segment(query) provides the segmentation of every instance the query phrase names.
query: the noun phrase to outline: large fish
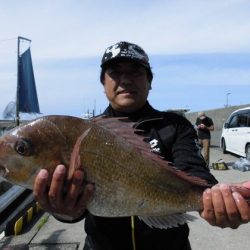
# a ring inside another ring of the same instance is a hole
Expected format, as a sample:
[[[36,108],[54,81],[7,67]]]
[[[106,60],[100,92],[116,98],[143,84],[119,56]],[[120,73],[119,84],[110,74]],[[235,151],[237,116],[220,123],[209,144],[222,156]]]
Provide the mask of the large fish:
[[[83,166],[86,173],[87,181],[94,183],[95,189],[93,197],[86,207],[94,215],[106,217],[117,217],[137,215],[149,225],[160,228],[166,228],[183,223],[190,218],[185,212],[190,211],[197,211],[202,209],[201,197],[205,188],[210,187],[205,181],[177,170],[169,163],[158,155],[151,152],[149,144],[144,141],[144,137],[135,133],[131,122],[127,122],[126,119],[106,118],[95,119],[90,121],[68,116],[45,116],[18,127],[0,138],[0,175],[15,184],[32,189],[34,179],[41,168],[46,168],[51,175],[58,164],[69,166],[68,173],[68,180],[72,177],[74,169]]]

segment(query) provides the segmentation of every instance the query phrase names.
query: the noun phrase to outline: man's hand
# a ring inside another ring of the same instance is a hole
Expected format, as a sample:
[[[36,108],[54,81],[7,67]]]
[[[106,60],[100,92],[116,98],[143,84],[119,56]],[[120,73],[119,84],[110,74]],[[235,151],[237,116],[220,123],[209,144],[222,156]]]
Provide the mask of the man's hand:
[[[77,169],[74,173],[72,178],[65,188],[65,182],[67,174],[66,169],[64,165],[58,165],[55,170],[53,174],[52,179],[50,178],[47,170],[43,169],[39,172],[35,180],[33,191],[35,197],[41,206],[44,210],[53,214],[72,218],[73,219],[79,218],[84,212],[86,208],[87,204],[91,197],[93,193],[94,189],[94,185],[89,183],[84,183],[84,174],[83,170]]]
[[[197,126],[199,127],[197,128],[202,129],[206,129],[206,126],[203,124],[201,124]]]
[[[219,184],[207,190],[203,193],[203,203],[204,209],[200,213],[201,217],[208,221],[209,224],[223,228],[227,227],[236,228],[240,225],[246,223],[250,221],[250,208],[247,202],[240,193],[236,191],[232,191],[232,186],[225,184]],[[250,188],[250,183],[250,182],[246,182],[240,185],[246,188]],[[250,189],[249,190],[249,194],[246,195],[250,197]],[[237,187],[241,187],[238,184]]]

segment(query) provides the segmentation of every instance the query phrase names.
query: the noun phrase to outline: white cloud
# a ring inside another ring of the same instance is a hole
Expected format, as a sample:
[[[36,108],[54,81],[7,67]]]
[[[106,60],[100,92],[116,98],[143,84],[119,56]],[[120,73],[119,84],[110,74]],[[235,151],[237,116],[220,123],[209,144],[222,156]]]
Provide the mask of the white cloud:
[[[97,109],[105,107],[106,103],[99,81],[99,61],[106,47],[118,41],[123,40],[131,41],[139,44],[152,56],[156,55],[223,52],[228,53],[250,53],[250,2],[246,0],[184,0],[174,1],[154,0],[126,1],[108,0],[104,1],[92,0],[46,0],[42,1],[24,0],[0,1],[0,19],[1,27],[0,50],[0,89],[1,93],[0,112],[15,96],[16,76],[17,36],[23,36],[32,40],[31,49],[40,105],[45,113],[76,113],[92,107],[93,101],[97,100]],[[172,76],[168,75],[169,67],[164,74],[165,65],[159,66],[160,75],[155,78],[172,77],[167,79],[177,82],[186,81],[210,81],[213,85],[221,79],[225,82],[229,74],[231,82],[242,79],[247,86],[249,74],[245,70],[235,69],[228,71],[221,69],[217,71],[199,68],[196,72],[190,63],[186,68],[189,72],[180,67],[179,71],[172,67]],[[82,59],[89,60],[94,57],[98,63],[88,66],[79,64],[78,69],[66,68],[60,64],[61,61]],[[24,41],[21,46],[22,51],[30,44]],[[156,93],[164,94],[156,88]],[[156,100],[163,99],[157,96]],[[59,94],[59,99],[54,97]],[[58,64],[54,66],[51,62]],[[65,103],[69,98],[70,102]]]
[[[208,1],[204,0],[172,1],[117,1],[113,0],[105,1],[75,1],[63,0],[51,1],[47,0],[39,2],[29,0],[19,1],[0,2],[0,22],[8,25],[2,26],[1,34],[3,38],[15,37],[22,35],[32,39],[33,54],[38,58],[78,57],[95,56],[100,55],[108,45],[120,40],[130,40],[140,44],[151,54],[173,53],[235,52],[250,51],[250,19],[249,15],[250,7],[250,2],[246,0],[234,0]]]

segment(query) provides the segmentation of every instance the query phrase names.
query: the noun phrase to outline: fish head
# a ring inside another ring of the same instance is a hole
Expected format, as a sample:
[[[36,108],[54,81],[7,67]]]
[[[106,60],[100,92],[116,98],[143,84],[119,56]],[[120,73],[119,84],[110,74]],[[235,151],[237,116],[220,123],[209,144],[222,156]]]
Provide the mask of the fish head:
[[[63,164],[68,165],[70,154],[70,145],[68,144],[67,137],[55,123],[49,119],[44,118],[40,118],[20,126],[13,129],[1,137],[0,138],[0,176],[13,183],[14,184],[23,186],[27,188],[32,189],[35,177],[41,168],[46,168],[51,175],[58,164]]]

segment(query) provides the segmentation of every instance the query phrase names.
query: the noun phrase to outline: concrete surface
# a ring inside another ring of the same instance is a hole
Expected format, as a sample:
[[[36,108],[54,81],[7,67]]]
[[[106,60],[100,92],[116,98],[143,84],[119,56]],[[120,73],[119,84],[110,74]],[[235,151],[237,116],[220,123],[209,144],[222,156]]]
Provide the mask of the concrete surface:
[[[74,224],[63,223],[56,221],[53,217],[46,213],[41,218],[24,233],[21,235],[13,237],[6,237],[0,241],[0,249],[3,249],[8,246],[17,246],[18,244],[23,248],[13,248],[16,249],[48,250],[61,249],[67,249],[71,250],[83,249],[85,236],[84,227],[84,221]],[[189,223],[190,229],[190,239],[193,250],[234,250],[238,249],[243,250],[250,250],[250,239],[249,235],[250,229],[250,223],[242,226],[235,230],[231,229],[222,229],[210,226],[207,222],[200,218],[198,213],[192,212],[193,215],[198,216],[196,221]],[[211,170],[218,180],[229,183],[236,182],[240,182],[246,180],[250,180],[250,172],[242,172],[231,169],[229,170],[219,171]],[[223,155],[218,147],[212,145],[211,149],[210,162],[214,162],[222,158],[230,167],[239,157],[229,154]]]
[[[11,236],[3,238],[0,242],[0,249],[7,250],[12,250],[11,246],[16,250],[28,249],[37,250],[53,250],[57,249],[64,250],[72,250],[83,249],[83,246],[86,235],[84,229],[84,221],[79,222],[74,224],[64,223],[59,222],[52,216],[47,213],[45,213],[37,222],[27,228],[23,234],[16,236]],[[17,248],[22,245],[22,248]]]
[[[223,229],[211,226],[204,220],[200,218],[198,213],[194,212],[190,214],[197,216],[198,219],[191,223],[189,223],[190,231],[190,240],[193,250],[250,250],[250,239],[249,235],[250,229],[250,223],[241,226],[237,229],[228,229],[230,228]],[[219,159],[223,159],[229,166],[229,170],[220,171],[210,170],[219,182],[230,183],[235,183],[250,180],[250,171],[244,172],[239,171],[231,169],[232,164],[239,158],[233,155],[229,154],[223,155],[218,147],[211,148],[210,162],[214,162]]]

